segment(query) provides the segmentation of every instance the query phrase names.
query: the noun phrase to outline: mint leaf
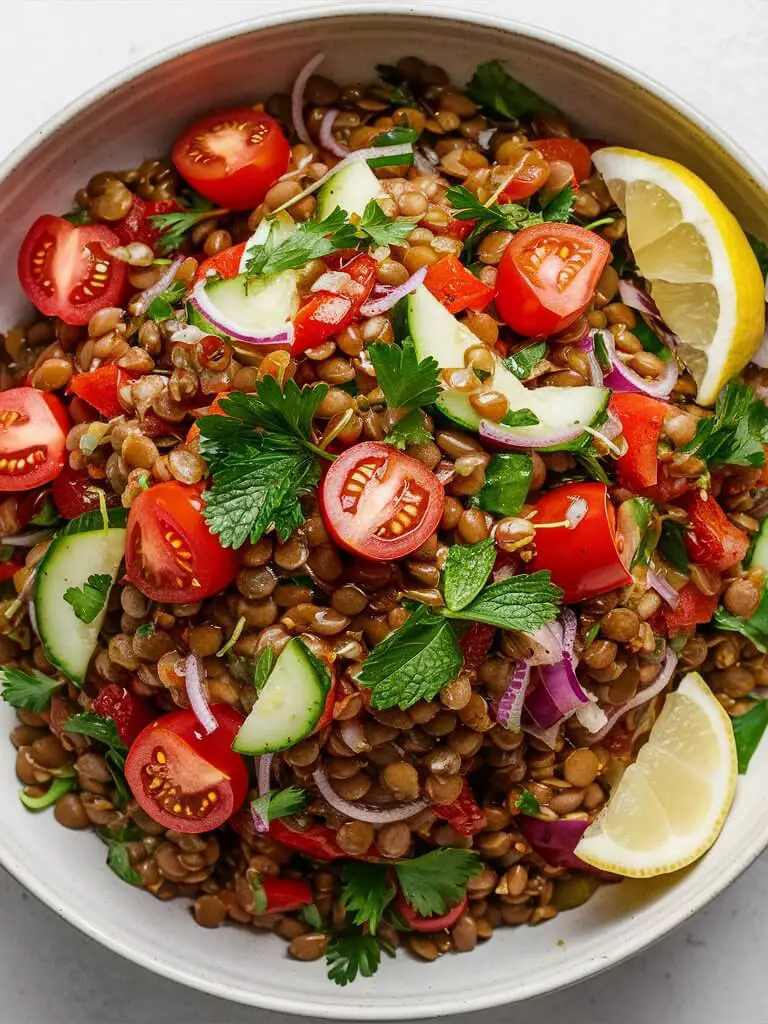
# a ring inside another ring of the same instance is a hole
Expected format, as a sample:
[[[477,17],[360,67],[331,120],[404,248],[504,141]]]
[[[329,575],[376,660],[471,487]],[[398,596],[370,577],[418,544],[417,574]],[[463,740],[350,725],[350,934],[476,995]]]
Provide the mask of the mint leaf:
[[[685,531],[682,525],[666,518],[662,521],[661,532],[657,547],[659,552],[669,564],[683,573],[687,573],[689,569],[689,559],[684,540]]]
[[[550,574],[547,570],[530,574],[520,574],[489,586],[474,600],[459,612],[439,608],[438,613],[450,618],[481,622],[498,627],[531,633],[557,616],[562,592],[559,588],[550,583]]]
[[[513,353],[502,360],[506,368],[520,380],[525,380],[530,377],[537,364],[547,356],[548,347],[546,342],[539,342]]]
[[[411,410],[394,425],[383,442],[389,444],[400,450],[405,450],[409,445],[422,444],[432,441],[432,436],[424,425],[425,421],[424,412],[417,408]]]
[[[34,669],[26,671],[12,666],[0,666],[0,684],[3,700],[15,708],[38,713],[45,709],[48,705],[51,697],[63,684],[55,678],[49,677]]]
[[[483,865],[474,851],[444,847],[413,859],[399,862],[395,866],[395,872],[404,898],[417,913],[425,917],[443,914],[461,900],[465,894],[468,880],[483,870]]]
[[[768,725],[768,701],[761,700],[743,715],[731,719],[737,753],[738,774],[745,774],[747,770],[751,759]]]
[[[493,456],[485,471],[485,482],[480,492],[469,499],[471,505],[500,516],[518,516],[527,495],[532,475],[532,460],[530,455],[521,453],[511,453]]]
[[[467,95],[485,108],[492,110],[505,119],[514,121],[530,117],[539,113],[558,113],[557,109],[527,86],[513,78],[507,73],[499,60],[492,60],[480,64],[466,87]]]
[[[501,424],[506,426],[513,427],[532,426],[540,423],[540,419],[529,409],[520,409],[516,410],[511,410],[501,419]]]
[[[454,544],[449,549],[443,573],[443,589],[446,606],[452,611],[460,611],[476,598],[487,582],[496,559],[496,550],[494,541],[490,537],[476,544],[462,545]]]
[[[82,587],[71,587],[64,591],[63,597],[65,602],[71,605],[77,618],[88,625],[100,614],[104,607],[113,582],[111,574],[92,574]]]
[[[414,344],[410,338],[405,338],[402,346],[377,342],[369,346],[367,351],[376,372],[377,381],[390,408],[415,408],[433,403],[439,395],[439,368],[435,359],[430,356],[423,360],[418,359]]]
[[[366,925],[371,933],[376,932],[387,907],[394,897],[396,890],[390,879],[389,867],[384,864],[372,864],[354,861],[346,861],[342,868],[343,886],[341,896],[341,904],[352,916],[353,924],[361,926]]]

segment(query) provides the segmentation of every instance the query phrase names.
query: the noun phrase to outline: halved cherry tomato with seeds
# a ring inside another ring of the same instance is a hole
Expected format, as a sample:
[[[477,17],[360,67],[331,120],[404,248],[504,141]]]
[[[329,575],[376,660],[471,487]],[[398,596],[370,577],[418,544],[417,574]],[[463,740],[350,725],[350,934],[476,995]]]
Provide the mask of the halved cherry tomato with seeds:
[[[287,169],[291,155],[290,146],[277,121],[268,114],[246,107],[237,107],[209,115],[192,125],[173,146],[172,160],[182,177],[201,194],[223,207],[238,210],[251,209],[261,203],[268,190]]]
[[[93,480],[84,470],[74,470],[66,464],[53,482],[51,493],[54,504],[62,517],[71,520],[87,512],[99,509],[98,488],[104,492],[107,506],[112,507],[120,503],[119,496],[110,490],[99,487],[98,481]]]
[[[231,584],[238,572],[238,561],[234,551],[221,546],[218,540],[210,531],[202,515],[203,495],[201,486],[187,486],[174,481],[153,486],[139,495],[131,506],[128,519],[125,557],[127,578],[145,595],[156,601],[178,603],[197,601],[214,595]]]
[[[87,402],[107,420],[126,413],[119,399],[120,388],[127,382],[134,379],[132,375],[114,365],[104,365],[90,371],[76,374],[70,381],[67,390]]]
[[[219,704],[210,707],[219,727],[207,735],[191,710],[182,710],[162,715],[141,731],[131,746],[126,761],[126,779],[137,802],[148,815],[166,828],[186,833],[210,832],[222,825],[241,807],[248,789],[248,772],[243,758],[231,750],[231,744],[244,719],[238,712],[226,705]]]
[[[75,227],[63,218],[45,214],[34,221],[21,246],[18,259],[18,274],[21,285],[31,302],[43,313],[49,316],[57,316],[69,325],[85,325],[100,308],[121,305],[127,279],[127,264],[109,255],[108,250],[121,244],[117,234],[103,224],[91,224]]]
[[[526,227],[513,237],[503,254],[498,268],[496,305],[502,317],[516,333],[529,337],[545,337],[563,330],[575,321],[589,304],[611,252],[609,243],[595,233],[575,225],[552,223]]]
[[[61,401],[53,395],[28,387],[20,387],[0,393],[0,491],[26,491],[40,486],[54,479],[60,472],[66,461],[65,441],[69,426],[69,418]]]
[[[328,532],[338,544],[361,557],[376,561],[385,561],[404,557],[421,546],[436,529],[442,516],[445,500],[443,487],[425,465],[387,445],[374,442],[365,442],[354,446],[338,457],[328,470],[320,486],[320,508]]]
[[[463,916],[467,909],[468,899],[466,895],[453,907],[448,910],[445,914],[425,917],[417,913],[405,899],[401,892],[395,896],[393,905],[405,922],[413,931],[431,933],[450,928]]]
[[[533,144],[545,158],[549,162],[557,160],[567,162],[573,167],[575,183],[577,184],[589,177],[591,169],[591,153],[589,148],[582,142],[576,139],[568,138],[547,138],[533,140]]]

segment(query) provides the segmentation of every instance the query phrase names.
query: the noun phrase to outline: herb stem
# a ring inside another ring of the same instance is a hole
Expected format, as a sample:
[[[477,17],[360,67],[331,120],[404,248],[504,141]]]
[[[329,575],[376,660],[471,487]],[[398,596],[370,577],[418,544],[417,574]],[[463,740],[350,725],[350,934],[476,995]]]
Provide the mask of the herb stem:
[[[346,428],[354,414],[354,410],[350,408],[346,411],[332,428],[327,428],[320,441],[320,447],[325,450],[329,444],[338,437],[341,432]]]
[[[583,226],[585,230],[593,230],[598,227],[611,224],[615,222],[616,218],[612,217],[603,217]]]
[[[322,448],[308,441],[302,440],[301,442],[303,446],[316,455],[326,460],[331,462],[335,461],[336,456],[329,453]]]

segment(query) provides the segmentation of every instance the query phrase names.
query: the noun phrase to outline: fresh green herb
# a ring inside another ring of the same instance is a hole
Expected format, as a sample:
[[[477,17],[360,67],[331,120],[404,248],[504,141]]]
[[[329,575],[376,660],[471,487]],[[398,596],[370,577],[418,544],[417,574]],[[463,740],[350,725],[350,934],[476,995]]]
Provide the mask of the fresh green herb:
[[[145,623],[137,627],[135,634],[137,637],[144,638],[151,637],[154,633],[156,628],[153,623]]]
[[[632,328],[632,332],[642,344],[644,349],[653,353],[666,362],[674,357],[670,349],[660,338],[654,329],[644,320],[638,316],[635,326]]]
[[[405,709],[422,699],[431,701],[441,689],[455,678],[461,668],[462,658],[453,631],[445,619],[439,617],[422,605],[415,610],[403,626],[393,632],[374,648],[365,661],[358,682],[372,690],[371,704],[378,709],[397,707]]]
[[[349,860],[344,863],[342,870],[343,885],[341,897],[342,906],[351,914],[354,925],[362,926],[366,925],[371,933],[375,934],[382,919],[384,912],[395,895],[395,888],[390,879],[388,868],[384,865]]]
[[[142,886],[142,878],[131,864],[127,844],[108,838],[104,838],[108,848],[107,859],[107,864],[114,873],[125,882],[138,887]]]
[[[355,247],[357,241],[354,226],[350,224],[346,212],[337,206],[325,219],[309,221],[300,225],[296,231],[279,243],[273,241],[274,233],[269,234],[265,244],[250,248],[246,271],[250,275],[273,275],[288,269],[303,268],[310,260],[324,257],[339,249]]]
[[[54,678],[46,676],[34,669],[27,671],[10,666],[0,666],[0,687],[2,687],[2,698],[14,708],[39,713],[47,707],[54,692],[62,686],[61,682]]]
[[[541,571],[530,574],[520,574],[486,587],[471,603],[459,612],[441,608],[437,610],[439,614],[450,618],[481,622],[498,627],[531,633],[557,616],[562,591],[551,583],[549,571]]]
[[[212,203],[207,199],[195,193],[191,195],[190,199],[183,203],[177,198],[177,202],[186,208],[181,211],[153,215],[149,219],[153,227],[162,233],[155,247],[158,253],[163,254],[177,250],[184,243],[186,234],[192,230],[201,221],[220,214],[227,211],[215,209]]]
[[[683,525],[668,519],[662,521],[660,538],[657,546],[659,551],[667,562],[682,573],[687,573],[689,569],[689,559],[684,540],[685,531]]]
[[[484,205],[476,195],[463,186],[453,186],[447,190],[446,197],[453,208],[453,215],[456,219],[464,221],[470,220],[477,221],[473,234],[482,228],[482,233],[492,230],[507,230],[515,232],[529,226],[542,223],[544,218],[540,212],[532,211],[518,203],[513,203]]]
[[[751,759],[768,725],[768,701],[762,700],[757,703],[745,714],[732,719],[732,724],[737,753],[738,774],[745,774]]]
[[[70,212],[63,214],[62,218],[66,220],[72,225],[77,227],[85,225],[91,222],[89,213],[87,209],[78,208]]]
[[[711,466],[718,466],[726,464],[757,467],[765,465],[764,445],[768,443],[768,409],[749,386],[733,378],[717,397],[714,416],[700,419],[695,437],[682,449],[692,451]]]
[[[611,366],[611,361],[602,332],[599,331],[594,334],[594,344],[595,356],[602,369],[609,370]]]
[[[507,73],[499,60],[490,60],[479,65],[466,88],[468,96],[484,107],[499,114],[503,119],[515,121],[542,113],[558,113],[557,109],[527,86],[513,78]]]
[[[599,633],[600,627],[600,622],[598,621],[593,624],[587,632],[584,639],[585,647],[587,647],[593,643]]]
[[[542,215],[545,222],[568,222],[572,216],[575,202],[576,194],[575,190],[571,184],[568,184],[543,208]]]
[[[397,422],[389,432],[384,442],[391,445],[400,450],[405,450],[409,445],[424,444],[432,441],[432,436],[426,428],[424,413],[421,409],[415,408],[410,411]]]
[[[222,647],[216,654],[217,657],[223,657],[232,649],[239,639],[245,627],[246,623],[245,617],[240,616],[235,625],[229,638]]]
[[[42,505],[30,521],[31,524],[42,527],[52,526],[58,522],[60,518],[59,513],[49,494],[46,494]]]
[[[369,977],[375,974],[380,964],[381,948],[379,940],[371,934],[366,934],[358,927],[352,926],[343,933],[334,936],[328,947],[327,954],[328,976],[330,980],[343,987],[355,980],[358,975]]]
[[[183,281],[174,281],[169,287],[152,301],[146,311],[146,315],[150,320],[161,321],[173,318],[175,314],[173,308],[185,295],[187,291],[187,284]]]
[[[325,926],[322,916],[316,904],[313,903],[302,906],[299,912],[299,917],[315,931],[322,931]]]
[[[377,72],[384,83],[394,87],[388,98],[389,103],[398,107],[418,107],[418,103],[405,77],[395,65],[379,64],[376,67]]]
[[[366,206],[357,229],[357,240],[354,244],[359,247],[360,242],[377,246],[384,246],[401,245],[413,230],[419,219],[418,217],[397,217],[393,219],[387,216],[377,201],[373,199]]]
[[[413,859],[395,864],[395,871],[403,896],[409,905],[419,914],[426,917],[443,914],[458,903],[465,894],[468,880],[483,871],[483,865],[474,851],[443,847]]]
[[[280,818],[300,813],[305,808],[307,801],[307,794],[305,790],[294,786],[279,790],[272,790],[250,802],[252,810],[261,816],[265,823]]]
[[[376,72],[385,84],[396,86],[402,84],[406,80],[404,75],[396,65],[381,63],[376,65]]]
[[[719,628],[739,633],[748,639],[763,653],[768,653],[768,587],[764,586],[760,601],[754,613],[747,619],[743,619],[728,612],[721,607],[716,610],[713,619],[713,624]]]
[[[418,134],[414,129],[404,126],[396,126],[379,133],[373,141],[373,147],[378,148],[403,145],[411,145],[418,140]],[[367,161],[368,166],[373,169],[385,166],[413,164],[413,155],[412,151],[398,156],[371,157]]]
[[[63,597],[65,602],[71,605],[77,618],[88,625],[101,613],[106,603],[113,580],[111,574],[91,574],[82,587],[71,587],[64,591]]]
[[[267,647],[260,653],[253,670],[253,685],[257,692],[261,691],[266,683],[273,669],[277,659],[272,647]]]
[[[632,555],[628,567],[630,571],[639,566],[647,566],[660,538],[661,526],[654,502],[647,498],[633,497],[623,501],[618,510],[618,533],[626,539],[622,558],[626,560]],[[630,545],[637,543],[633,553]]]
[[[595,480],[610,486],[611,481],[604,467],[594,452],[588,451],[574,452],[574,457],[577,463],[581,468],[581,472],[580,477]]]
[[[511,410],[501,419],[501,424],[506,426],[513,427],[532,426],[540,423],[540,418],[529,409],[520,409],[516,410]]]
[[[469,499],[471,505],[500,516],[518,516],[528,492],[532,475],[532,460],[530,455],[522,453],[510,453],[493,456],[485,471],[485,482],[479,493]]]
[[[100,743],[117,752],[124,755],[127,751],[127,747],[120,737],[115,722],[111,719],[87,712],[83,712],[70,717],[64,724],[63,729],[68,732],[84,735],[93,740]]]
[[[414,345],[410,338],[405,338],[402,347],[395,344],[374,343],[368,347],[367,351],[376,372],[377,381],[390,408],[401,408],[412,409],[433,403],[439,395],[439,368],[436,360],[430,356],[422,360],[418,359]]]
[[[60,777],[52,780],[46,792],[39,796],[30,796],[22,789],[19,794],[20,801],[29,811],[40,811],[56,803],[59,798],[71,790],[75,784],[75,779],[71,777]]]
[[[759,265],[761,273],[764,279],[768,276],[768,244],[747,232],[747,238]]]
[[[0,546],[0,564],[12,561],[16,556],[18,552],[16,547],[6,544]]]
[[[253,912],[257,915],[262,915],[266,913],[268,908],[268,898],[261,878],[256,871],[250,870],[247,873],[247,879],[250,886],[253,902]]]
[[[462,545],[456,544],[450,546],[443,573],[443,589],[446,606],[452,611],[460,611],[473,601],[483,589],[492,571],[496,557],[495,542],[490,537],[478,543]]]
[[[548,349],[546,342],[539,342],[513,353],[502,360],[506,368],[520,380],[525,380],[530,377],[537,364],[546,358]]]
[[[605,216],[599,218],[584,225],[585,230],[589,230],[594,231],[596,228],[606,226],[615,223],[616,218],[609,216]]]
[[[536,797],[529,790],[524,789],[520,796],[515,803],[516,809],[522,814],[529,816],[536,816],[540,811],[540,804]]]

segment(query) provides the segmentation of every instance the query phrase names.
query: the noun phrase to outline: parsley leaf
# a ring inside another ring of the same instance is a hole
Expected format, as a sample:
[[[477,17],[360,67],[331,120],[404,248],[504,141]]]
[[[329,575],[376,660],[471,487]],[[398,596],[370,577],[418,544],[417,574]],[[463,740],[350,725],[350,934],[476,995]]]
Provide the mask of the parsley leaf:
[[[299,813],[305,808],[307,801],[307,794],[305,790],[294,786],[281,790],[273,790],[251,801],[251,808],[262,818],[265,823],[280,818]]]
[[[91,574],[82,587],[71,587],[64,591],[63,597],[65,602],[71,605],[77,618],[88,625],[100,614],[104,607],[113,582],[111,574]]]
[[[506,368],[521,380],[525,380],[531,375],[537,364],[547,356],[548,347],[546,342],[539,342],[513,353],[502,360]]]
[[[730,381],[717,397],[714,416],[700,419],[695,437],[682,449],[693,452],[711,466],[719,466],[727,464],[758,467],[765,465],[764,445],[768,443],[768,407],[756,397],[753,389],[735,379]]]
[[[501,421],[502,424],[510,427],[523,426],[530,426],[540,424],[540,419],[529,409],[520,409],[518,410],[511,410],[505,415]]]
[[[0,684],[3,700],[15,708],[37,713],[45,709],[48,705],[51,697],[55,691],[63,685],[59,680],[49,677],[34,669],[27,671],[8,665],[0,667]]]
[[[568,184],[543,208],[542,215],[545,222],[568,222],[573,212],[575,202],[576,194],[572,185]]]
[[[341,934],[334,936],[327,949],[328,979],[343,987],[354,981],[358,975],[369,977],[376,973],[380,964],[381,950],[379,940],[371,934],[365,934],[359,927],[351,927]]]
[[[126,844],[120,841],[102,836],[108,848],[107,857],[107,866],[122,880],[134,886],[139,886],[143,885],[141,876],[131,864]]]
[[[747,232],[747,238],[759,265],[761,273],[764,279],[768,276],[768,244]]]
[[[301,224],[298,229],[279,244],[270,243],[271,234],[265,244],[250,249],[246,272],[250,275],[273,275],[288,269],[296,269],[305,266],[310,260],[323,257],[339,249],[355,247],[357,243],[355,227],[348,222],[348,213],[337,206],[323,221],[314,220]]]
[[[343,907],[354,915],[352,919],[355,925],[367,925],[371,933],[376,932],[387,907],[394,897],[396,889],[390,880],[388,866],[355,861],[346,861],[342,869],[343,885],[341,899]]]
[[[540,804],[536,797],[529,790],[525,789],[515,803],[515,808],[522,814],[530,816],[534,816],[538,814],[540,810]]]
[[[401,245],[413,230],[419,219],[418,217],[397,217],[393,219],[387,216],[377,201],[373,199],[366,205],[356,232],[365,236],[363,240],[376,246]],[[353,244],[359,245],[359,240]]]
[[[557,113],[557,109],[527,86],[513,78],[507,73],[499,60],[490,60],[479,65],[466,88],[469,97],[488,109],[492,109],[503,118],[509,120],[517,120],[529,117],[539,113]]]
[[[447,190],[446,197],[453,207],[453,216],[461,221],[472,220],[478,222],[472,234],[480,227],[486,230],[503,230],[518,231],[525,227],[542,223],[545,217],[539,212],[533,211],[518,203],[513,203],[484,205],[476,195],[463,186],[453,186]]]
[[[155,298],[147,308],[146,315],[150,320],[160,321],[172,318],[174,314],[173,306],[179,302],[185,295],[187,291],[187,284],[183,281],[174,281],[171,286]]]
[[[395,871],[404,898],[417,913],[426,917],[443,914],[461,900],[465,893],[468,880],[483,870],[483,865],[474,851],[444,847],[440,848],[414,859],[395,864]]]
[[[747,619],[743,619],[728,612],[721,607],[716,610],[712,621],[718,628],[739,633],[748,639],[763,653],[768,652],[768,587],[764,586],[760,602],[752,615]]]
[[[266,683],[271,673],[277,659],[273,648],[267,647],[260,653],[253,670],[253,686],[259,693]]]
[[[395,344],[374,343],[368,347],[367,351],[376,372],[377,381],[390,408],[405,408],[410,409],[433,403],[439,395],[439,368],[436,360],[430,356],[422,360],[418,359],[414,344],[410,338],[405,338],[401,347]]]
[[[178,196],[176,202],[185,206],[184,210],[150,216],[149,221],[161,234],[155,247],[157,252],[164,254],[176,250],[184,243],[186,234],[194,228],[197,224],[213,215],[226,212],[222,210],[214,210],[214,204],[199,194],[193,193],[189,201],[184,204]]]
[[[768,725],[768,701],[762,699],[743,715],[731,719],[737,753],[738,774],[745,774],[751,759]]]
[[[532,460],[530,455],[522,453],[494,455],[486,468],[484,485],[478,494],[470,498],[470,505],[501,516],[518,516],[528,492],[532,475]]]
[[[431,700],[441,689],[455,678],[462,666],[462,657],[453,631],[447,622],[433,614],[426,606],[420,605],[402,627],[394,631],[373,649],[364,663],[358,681],[372,691],[371,703],[374,708],[383,709],[396,706],[405,709],[422,699]]]
[[[408,445],[423,444],[432,440],[432,436],[425,427],[424,412],[417,408],[411,410],[394,425],[383,442],[389,444],[400,450],[404,450]]]
[[[319,405],[327,393],[327,386],[323,385],[299,387],[294,380],[287,381],[284,388],[270,374],[256,382],[254,393],[233,392],[221,399],[220,406],[224,415],[207,415],[196,420],[203,438],[210,439],[205,450],[210,452],[217,439],[222,440],[225,450],[230,450],[232,444],[239,441],[254,442],[254,430],[261,429],[272,435],[285,435],[306,443],[311,433],[313,417]]]
[[[153,635],[156,628],[153,623],[145,623],[136,628],[135,635],[141,638],[145,638]]]
[[[689,565],[689,559],[684,541],[685,530],[682,525],[666,518],[662,522],[660,538],[657,547],[662,556],[675,568],[684,573],[688,573]]]
[[[70,717],[62,727],[65,731],[84,735],[93,740],[100,743],[121,754],[127,753],[127,747],[120,737],[115,723],[112,719],[91,713],[83,712]]]
[[[478,543],[462,545],[454,544],[449,549],[443,572],[443,589],[446,606],[452,611],[460,611],[478,596],[487,582],[496,559],[496,550],[494,541],[490,537]]]
[[[438,609],[438,613],[450,618],[481,622],[498,627],[531,633],[557,616],[562,590],[550,583],[550,574],[547,570],[530,574],[523,573],[487,587],[467,606],[460,611],[451,611],[447,609]]]

